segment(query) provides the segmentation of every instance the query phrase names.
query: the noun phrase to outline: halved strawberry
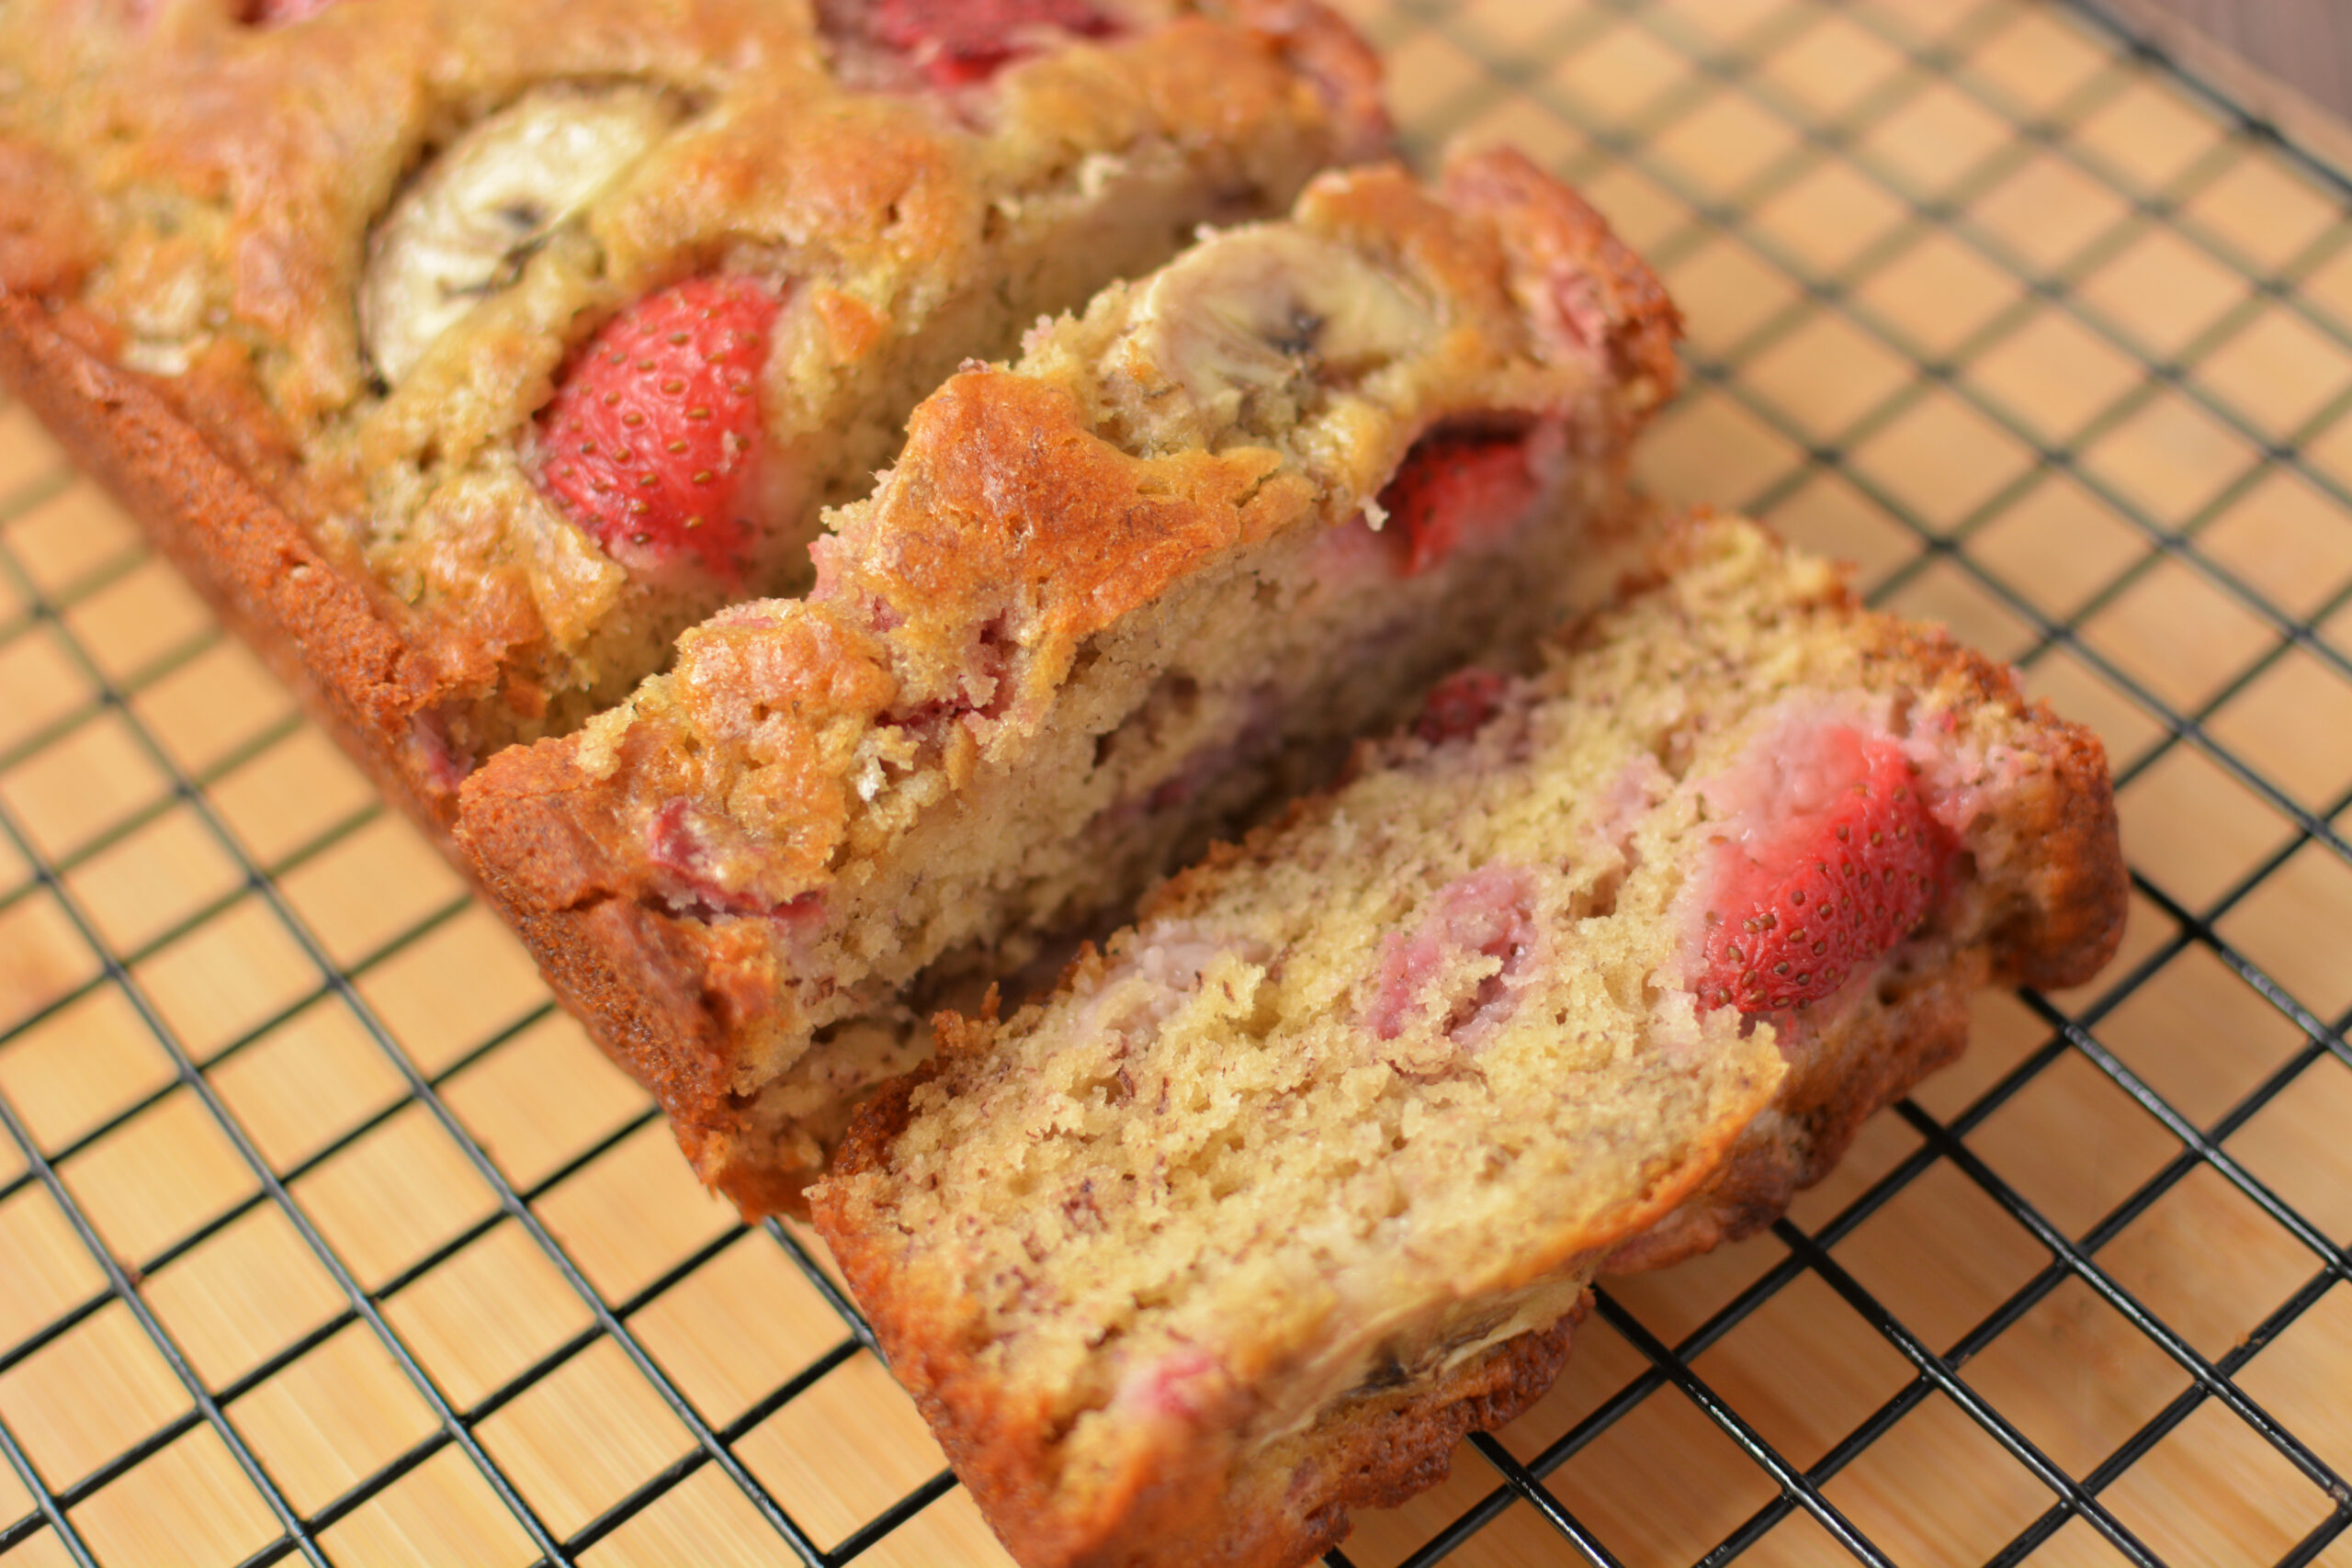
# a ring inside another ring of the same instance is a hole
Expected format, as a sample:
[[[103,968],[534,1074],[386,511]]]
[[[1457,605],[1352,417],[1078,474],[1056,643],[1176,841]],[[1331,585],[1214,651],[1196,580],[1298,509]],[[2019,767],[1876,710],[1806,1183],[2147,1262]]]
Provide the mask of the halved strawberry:
[[[885,44],[914,57],[935,86],[960,86],[985,80],[1012,61],[1035,51],[1023,35],[1049,28],[1083,38],[1107,38],[1117,29],[1112,18],[1084,0],[878,0],[874,12],[875,35]]]
[[[1799,1007],[1839,990],[1859,967],[1873,962],[1907,937],[1943,896],[1956,848],[1951,834],[1930,813],[1901,748],[1883,738],[1860,740],[1861,776],[1815,810],[1794,817],[1758,845],[1726,845],[1698,990],[1702,1007],[1732,1006],[1748,1015]]]
[[[1440,433],[1424,437],[1412,447],[1379,499],[1392,527],[1400,527],[1408,547],[1406,572],[1410,576],[1432,568],[1470,539],[1502,533],[1521,519],[1535,501],[1541,486],[1528,459],[1525,443],[1519,436],[1465,432]]]
[[[761,450],[756,384],[778,301],[760,284],[742,278],[696,278],[643,299],[601,329],[569,367],[539,420],[542,487],[616,559],[656,566],[690,555],[730,581],[739,577],[752,530],[741,503]]]

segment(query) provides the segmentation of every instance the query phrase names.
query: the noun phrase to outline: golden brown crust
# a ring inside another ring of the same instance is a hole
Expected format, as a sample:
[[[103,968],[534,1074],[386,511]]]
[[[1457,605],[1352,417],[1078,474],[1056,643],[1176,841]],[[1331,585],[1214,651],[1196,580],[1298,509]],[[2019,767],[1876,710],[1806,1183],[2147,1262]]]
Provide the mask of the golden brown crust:
[[[358,394],[365,378],[350,302],[364,260],[368,225],[423,156],[458,125],[544,83],[632,77],[694,101],[729,100],[728,123],[683,149],[680,164],[605,228],[616,265],[641,288],[744,238],[788,233],[842,247],[841,260],[888,267],[961,239],[959,231],[889,198],[951,199],[965,171],[945,149],[955,114],[933,115],[891,71],[846,91],[835,73],[856,47],[806,7],[753,0],[697,0],[652,9],[628,0],[515,0],[488,7],[458,0],[393,0],[388,6],[333,6],[297,28],[252,28],[229,5],[122,8],[28,6],[0,40],[26,68],[20,134],[110,152],[84,162],[109,197],[130,188],[165,193],[194,213],[222,304],[278,351],[262,370],[285,417],[300,428]],[[1384,138],[1375,65],[1336,18],[1307,4],[1257,4],[1195,16],[1149,2],[1131,8],[1160,36],[1112,43],[1113,71],[1012,73],[1029,125],[997,154],[1010,165],[1037,164],[1089,148],[1120,149],[1146,113],[1196,147],[1226,146],[1235,170],[1250,164],[1250,141],[1319,135],[1331,160],[1372,155]],[[779,160],[776,133],[824,156]],[[838,122],[842,116],[881,131],[870,143]],[[1233,12],[1251,47],[1215,14]],[[115,284],[136,309],[141,284]]]
[[[147,233],[143,218],[126,217],[114,227],[138,249],[121,260],[166,262],[175,273],[200,247],[209,296],[271,351],[257,370],[288,427],[300,432],[362,392],[365,379],[353,301],[368,225],[426,149],[469,118],[512,100],[537,82],[631,73],[683,93],[708,94],[769,75],[808,82],[819,73],[805,25],[786,10],[741,0],[703,0],[659,17],[617,0],[519,0],[492,8],[453,0],[423,0],[385,7],[334,6],[298,28],[251,28],[226,5],[85,9],[71,19],[28,6],[21,38],[9,40],[57,120],[18,129],[112,154],[88,160],[87,175],[110,199],[135,189],[171,199],[179,232]],[[107,283],[107,294],[135,311],[164,281],[131,273]]]
[[[2014,923],[1996,932],[1996,973],[2002,983],[2058,989],[2086,982],[2100,970],[2119,948],[2129,909],[2129,877],[2122,855],[2110,773],[2101,741],[2082,726],[2059,723],[2061,741],[2051,756],[2051,783],[2042,817],[2030,827],[2030,835],[2061,847],[2045,863],[2038,864],[2017,906]]]
[[[391,797],[447,848],[456,796],[422,775],[406,726],[417,690],[433,682],[384,603],[327,559],[305,530],[144,377],[114,367],[62,329],[57,312],[18,294],[0,293],[0,376],[33,409],[79,466],[103,481],[232,626],[251,643]]]
[[[1467,1434],[1504,1427],[1544,1395],[1564,1365],[1574,1327],[1589,1307],[1588,1295],[1561,1321],[1487,1348],[1425,1382],[1363,1396],[1329,1413],[1306,1432],[1250,1460],[1248,1472],[1237,1479],[1227,1463],[1212,1472],[1205,1463],[1152,1463],[1102,1532],[1072,1540],[1043,1514],[1012,1511],[976,1486],[974,1496],[1017,1559],[1039,1568],[1298,1568],[1346,1539],[1354,1509],[1396,1506],[1446,1478],[1455,1449]],[[1215,1450],[1205,1443],[1185,1452],[1186,1460],[1205,1460]]]
[[[1236,18],[1254,32],[1278,41],[1283,56],[1328,107],[1330,118],[1346,138],[1333,162],[1351,164],[1375,160],[1390,151],[1392,128],[1381,90],[1382,65],[1370,46],[1337,14],[1313,0],[1237,0]],[[1183,96],[1205,109],[1226,101],[1222,82],[1211,78]]]
[[[830,545],[840,594],[886,605],[908,625],[894,639],[933,682],[964,668],[970,629],[1010,612],[1066,657],[1035,660],[1033,684],[1058,683],[1069,649],[1224,554],[1303,523],[1315,501],[1313,488],[1262,446],[1134,456],[1102,438],[1099,419],[1063,386],[985,367],[954,378],[917,411],[894,478]],[[1360,170],[1312,185],[1296,209],[1303,229],[1410,259],[1410,274],[1444,299],[1453,321],[1485,339],[1489,357],[1521,351],[1545,357],[1581,350],[1515,344],[1528,321],[1549,322],[1555,302],[1521,298],[1564,279],[1589,278],[1603,297],[1612,394],[1600,405],[1622,424],[1593,441],[1605,457],[1622,459],[1623,437],[1673,389],[1679,319],[1658,281],[1582,197],[1509,149],[1457,154],[1438,194],[1395,166]],[[1434,421],[1463,411],[1432,406],[1423,417]]]
[[[1446,1478],[1454,1448],[1471,1432],[1498,1430],[1533,1404],[1555,1382],[1569,1348],[1573,1329],[1590,1307],[1589,1293],[1559,1322],[1492,1346],[1430,1383],[1355,1403],[1300,1439],[1308,1453],[1284,1499],[1285,1510],[1298,1523],[1288,1540],[1269,1543],[1280,1549],[1246,1561],[1271,1568],[1306,1562],[1340,1542],[1348,1534],[1351,1509],[1394,1507]]]
[[[752,1213],[804,1212],[799,1190],[816,1171],[802,1163],[747,1158],[741,1145],[755,1131],[735,1089],[740,1053],[729,1045],[735,1012],[761,1005],[768,994],[730,968],[723,940],[700,922],[683,919],[630,897],[628,863],[614,852],[621,832],[554,742],[510,752],[506,765],[469,795],[464,833],[473,865],[497,871],[481,877],[482,888],[534,954],[549,987],[588,1027],[593,1040],[659,1100],[684,1152],[702,1178]]]
[[[1523,155],[1507,147],[1458,152],[1447,162],[1443,185],[1448,199],[1463,209],[1491,213],[1510,259],[1515,288],[1530,293],[1542,282],[1555,285],[1554,297],[1539,303],[1563,332],[1580,337],[1598,332],[1604,336],[1616,379],[1628,389],[1653,388],[1649,401],[1662,400],[1679,378],[1676,347],[1682,330],[1681,318],[1656,272],[1611,231],[1605,218],[1574,188],[1550,177]],[[1591,288],[1598,296],[1589,312],[1575,292],[1558,293],[1559,285]],[[1645,406],[1638,396],[1627,399],[1630,409]]]
[[[51,153],[25,143],[0,140],[0,288],[23,294],[62,296],[78,288],[97,255],[99,238],[85,196],[68,169]]]
[[[884,607],[900,622],[890,639],[914,693],[925,698],[954,688],[967,661],[973,629],[1001,616],[1016,616],[1030,633],[1027,684],[1041,696],[1058,684],[1079,643],[1229,551],[1300,524],[1315,500],[1313,487],[1264,447],[1136,457],[1102,440],[1069,389],[989,367],[958,375],[916,410],[904,456],[871,505],[830,543],[840,598]]]
[[[560,910],[517,905],[492,887],[488,896],[540,960],[545,980],[590,1029],[592,1039],[662,1104],[682,1150],[705,1181],[747,1213],[807,1215],[805,1190],[823,1168],[806,1138],[764,1123],[755,1101],[735,1090],[737,1057],[729,1047],[730,1025],[769,996],[753,972],[729,978],[729,953],[705,928],[629,902],[598,897]]]

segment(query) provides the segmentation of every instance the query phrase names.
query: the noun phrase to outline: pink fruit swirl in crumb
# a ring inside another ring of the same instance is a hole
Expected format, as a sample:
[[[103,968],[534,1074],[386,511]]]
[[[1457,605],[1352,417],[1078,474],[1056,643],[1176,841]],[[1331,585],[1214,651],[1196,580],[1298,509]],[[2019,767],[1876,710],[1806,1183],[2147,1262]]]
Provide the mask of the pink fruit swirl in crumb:
[[[1507,1019],[1515,1000],[1511,983],[1528,968],[1537,936],[1532,915],[1532,885],[1524,869],[1491,863],[1445,886],[1428,902],[1426,913],[1409,936],[1389,931],[1381,940],[1374,995],[1365,1021],[1376,1039],[1393,1042],[1423,1017],[1434,1018],[1439,1032],[1460,1044],[1471,1044]]]

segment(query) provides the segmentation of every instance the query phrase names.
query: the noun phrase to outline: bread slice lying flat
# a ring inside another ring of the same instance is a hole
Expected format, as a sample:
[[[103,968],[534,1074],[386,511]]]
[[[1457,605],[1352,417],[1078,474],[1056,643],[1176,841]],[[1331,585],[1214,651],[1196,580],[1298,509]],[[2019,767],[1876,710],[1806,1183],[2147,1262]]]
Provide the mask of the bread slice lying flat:
[[[1632,547],[1623,468],[1633,433],[1672,386],[1674,312],[1651,276],[1577,196],[1510,153],[1460,157],[1433,189],[1393,168],[1323,176],[1287,220],[1213,234],[1171,265],[1032,333],[1018,365],[968,368],[919,407],[904,455],[869,501],[833,513],[809,597],[735,607],[685,636],[674,670],[574,738],[502,754],[467,784],[460,833],[483,878],[573,1008],[661,1099],[701,1174],[752,1213],[794,1205],[865,1088],[908,1066],[922,1043],[909,1012],[947,976],[1027,963],[1040,937],[1125,908],[1148,884],[1272,798],[1328,777],[1352,737],[1395,721],[1440,671],[1483,650],[1522,661],[1564,604],[1603,595]]]
[[[1660,581],[1581,626],[1532,681],[1473,671],[1442,684],[1411,730],[1360,752],[1351,782],[1171,880],[1102,954],[1083,957],[1051,998],[1007,1021],[943,1016],[943,1055],[868,1102],[815,1201],[816,1217],[890,1359],[997,1531],[1023,1564],[1297,1564],[1339,1540],[1352,1506],[1392,1504],[1440,1478],[1462,1433],[1506,1422],[1550,1383],[1597,1268],[1659,1261],[1762,1224],[1836,1156],[1859,1119],[1962,1048],[1967,992],[1988,983],[2081,981],[2112,953],[2126,897],[2109,780],[2097,739],[2020,697],[2012,675],[1932,630],[1858,609],[1838,573],[1737,521],[1689,524],[1662,548]]]

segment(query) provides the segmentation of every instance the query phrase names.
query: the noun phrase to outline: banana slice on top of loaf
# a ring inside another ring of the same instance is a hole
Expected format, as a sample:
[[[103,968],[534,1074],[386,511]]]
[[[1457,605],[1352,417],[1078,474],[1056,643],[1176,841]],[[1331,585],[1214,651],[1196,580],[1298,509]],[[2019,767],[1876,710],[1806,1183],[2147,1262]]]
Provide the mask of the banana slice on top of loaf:
[[[1319,170],[1383,157],[1391,145],[1372,51],[1315,0],[17,0],[0,6],[0,372],[311,702],[390,794],[446,840],[464,773],[506,745],[570,732],[665,665],[677,634],[729,604],[805,589],[822,508],[861,497],[897,450],[909,412],[970,356],[1008,355],[1031,322],[1176,255],[1198,225],[1279,216]]]
[[[807,599],[736,606],[685,635],[673,669],[576,737],[501,755],[467,784],[460,833],[484,881],[599,1039],[659,1094],[703,1178],[755,1213],[795,1204],[859,1094],[922,1048],[908,1020],[948,977],[1025,964],[1043,936],[1095,921],[1268,801],[1329,776],[1351,738],[1393,721],[1437,673],[1474,655],[1521,660],[1563,605],[1600,598],[1633,547],[1624,460],[1634,432],[1673,386],[1676,315],[1653,276],[1579,197],[1512,152],[1457,156],[1433,189],[1392,168],[1322,176],[1286,221],[1212,233],[1169,266],[1032,332],[1018,365],[967,367],[917,409],[904,454],[869,500],[835,512]]]
[[[1350,1507],[1391,1505],[1440,1479],[1461,1436],[1509,1421],[1551,1382],[1597,1268],[1648,1265],[1763,1224],[1840,1152],[1858,1121],[1962,1048],[1969,991],[1988,983],[2078,983],[2113,953],[2127,896],[2109,777],[2098,740],[2021,697],[2011,675],[1935,631],[1857,609],[1838,575],[1742,522],[1709,522],[1668,539],[1663,581],[1585,625],[1536,679],[1474,671],[1441,684],[1410,730],[1360,752],[1351,782],[1172,879],[1102,954],[1081,958],[1051,998],[1005,1022],[942,1016],[943,1055],[869,1100],[814,1201],[816,1219],[890,1359],[989,1519],[1026,1568],[1301,1564],[1344,1535]]]

